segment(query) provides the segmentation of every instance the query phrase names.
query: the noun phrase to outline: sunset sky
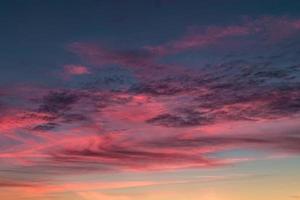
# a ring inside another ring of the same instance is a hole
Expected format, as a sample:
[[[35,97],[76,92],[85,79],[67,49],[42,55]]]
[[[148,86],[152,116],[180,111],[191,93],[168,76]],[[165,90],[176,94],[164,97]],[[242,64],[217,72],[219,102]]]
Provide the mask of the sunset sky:
[[[300,200],[300,0],[0,0],[0,200],[7,200]]]

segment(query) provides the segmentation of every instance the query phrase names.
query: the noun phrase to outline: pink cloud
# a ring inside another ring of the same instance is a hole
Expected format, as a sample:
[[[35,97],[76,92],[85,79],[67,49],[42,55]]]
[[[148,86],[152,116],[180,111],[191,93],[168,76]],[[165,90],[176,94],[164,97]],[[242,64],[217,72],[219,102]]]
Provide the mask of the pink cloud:
[[[128,50],[122,50],[109,48],[101,44],[96,43],[74,42],[68,46],[68,50],[76,54],[82,58],[93,66],[99,68],[105,67],[111,65],[118,65],[125,68],[129,68],[135,77],[142,81],[142,82],[169,75],[170,71],[175,75],[185,74],[187,70],[176,64],[170,64],[162,63],[158,62],[157,57],[153,52],[142,48],[138,49]]]
[[[189,29],[181,36],[176,39],[157,45],[147,45],[143,47],[135,49],[122,49],[108,47],[100,43],[86,42],[75,42],[68,45],[67,49],[76,54],[92,65],[98,67],[103,67],[111,64],[133,69],[134,74],[142,81],[146,79],[166,76],[170,73],[179,75],[184,73],[188,70],[177,64],[168,64],[159,62],[162,57],[187,51],[201,49],[211,47],[221,47],[226,43],[227,46],[231,44],[235,46],[243,44],[243,41],[247,43],[255,43],[274,44],[294,36],[300,29],[299,20],[286,17],[277,17],[267,16],[254,19],[248,19],[236,24],[218,26],[216,25],[212,26],[200,27],[195,26]],[[70,74],[77,75],[90,73],[88,69],[82,68],[84,66],[71,65],[66,70]],[[236,44],[232,44],[238,41],[240,41]]]
[[[219,26],[197,27],[192,28],[188,31],[182,36],[172,41],[167,42],[163,44],[155,46],[146,46],[145,49],[156,55],[163,56],[171,54],[174,54],[190,50],[195,50],[207,47],[214,45],[222,44],[222,42],[230,38],[235,37],[246,37],[251,35],[258,37],[264,36],[267,41],[274,43],[282,40],[287,38],[291,36],[300,30],[300,23],[298,19],[292,19],[285,17],[274,17],[268,16],[255,19],[251,19],[237,25]]]
[[[64,68],[64,73],[66,73],[68,75],[76,75],[74,76],[79,75],[89,74],[91,73],[89,69],[85,66],[79,65],[68,64],[70,65],[65,65]]]
[[[117,50],[106,48],[99,44],[87,43],[82,43],[76,42],[69,45],[68,49],[72,52],[73,52],[81,56],[86,59],[90,62],[97,65],[115,64],[119,64],[125,66],[139,67],[151,65],[153,64],[152,57],[147,52],[133,51],[135,50],[129,51],[131,50],[125,51]]]
[[[144,47],[148,50],[154,54],[157,54],[161,56],[180,52],[192,49],[202,48],[203,47],[214,44],[223,39],[227,37],[240,36],[248,35],[249,31],[247,27],[241,26],[234,26],[220,27],[214,26],[216,27],[209,27],[203,31],[197,29],[190,31],[182,37],[176,40],[157,46],[150,46]]]
[[[29,111],[25,109],[18,111],[8,112],[0,118],[1,122],[0,130],[10,139],[20,143],[17,148],[12,145],[0,154],[0,159],[8,159],[18,166],[27,166],[27,170],[49,171],[63,171],[72,173],[82,167],[89,171],[100,171],[104,173],[111,171],[136,171],[169,170],[184,168],[207,168],[221,166],[252,159],[248,158],[237,159],[212,157],[213,154],[233,149],[258,149],[265,151],[291,153],[299,153],[298,140],[293,134],[280,135],[280,133],[264,134],[265,138],[259,139],[258,126],[261,120],[265,120],[265,126],[274,119],[275,114],[268,108],[281,109],[281,105],[286,111],[290,112],[288,105],[277,104],[282,98],[287,96],[293,100],[297,100],[298,95],[297,91],[272,94],[272,99],[263,97],[252,99],[246,102],[230,103],[215,108],[211,107],[216,118],[212,122],[203,125],[200,119],[193,117],[199,113],[187,111],[182,118],[170,115],[168,119],[164,118],[159,120],[164,120],[162,124],[150,124],[147,120],[173,110],[178,110],[178,106],[185,102],[177,99],[185,99],[189,96],[199,93],[185,93],[177,94],[171,97],[164,97],[141,94],[119,93],[108,93],[104,94],[95,92],[91,93],[83,90],[75,90],[73,91],[51,92],[42,98],[37,110]],[[245,122],[241,114],[249,115],[260,121],[250,121],[254,128],[250,129],[243,127],[243,134],[238,132],[242,126],[236,126]],[[81,113],[89,120],[77,121],[72,125],[73,116],[67,113]],[[50,123],[57,125],[57,130],[47,129],[42,130],[33,128]],[[234,129],[222,126],[231,121],[235,121]],[[190,123],[184,120],[200,121],[200,125]],[[224,130],[229,130],[234,133],[224,135]],[[17,133],[26,131],[26,138]],[[90,165],[90,163],[94,163],[101,167]],[[174,123],[181,126],[172,127]],[[99,111],[95,108],[100,105]]]

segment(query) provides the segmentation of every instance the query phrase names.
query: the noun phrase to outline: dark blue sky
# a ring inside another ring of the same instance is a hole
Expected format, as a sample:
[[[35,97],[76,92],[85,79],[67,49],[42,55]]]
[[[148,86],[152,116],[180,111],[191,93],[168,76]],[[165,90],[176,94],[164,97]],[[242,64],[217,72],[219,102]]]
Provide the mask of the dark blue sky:
[[[0,45],[1,58],[0,63],[1,83],[24,81],[43,81],[50,67],[54,71],[66,63],[79,61],[76,57],[65,50],[66,45],[75,41],[100,41],[117,48],[133,48],[145,45],[158,44],[179,36],[186,31],[186,27],[191,26],[221,25],[239,21],[244,17],[257,17],[263,15],[281,16],[286,15],[293,17],[297,16],[300,6],[300,2],[296,0],[262,0],[250,1],[228,0],[193,1],[167,0],[151,0],[147,1],[133,0],[118,1],[114,0],[84,1],[75,0],[65,1],[53,0],[49,1],[27,0],[12,0],[8,1],[2,0],[0,4],[0,24],[1,30]]]

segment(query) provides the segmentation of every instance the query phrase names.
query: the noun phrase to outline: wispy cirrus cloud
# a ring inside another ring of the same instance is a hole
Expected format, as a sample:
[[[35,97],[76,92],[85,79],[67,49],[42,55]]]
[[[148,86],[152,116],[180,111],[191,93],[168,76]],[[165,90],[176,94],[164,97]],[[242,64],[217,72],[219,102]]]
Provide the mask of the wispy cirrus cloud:
[[[253,36],[257,39],[263,39],[268,42],[277,42],[286,39],[299,32],[300,28],[300,23],[299,19],[293,19],[286,17],[278,17],[267,16],[255,19],[250,19],[246,20],[238,25],[217,26],[199,27],[193,27],[188,30],[187,33],[175,40],[160,45],[154,46],[148,46],[144,48],[148,50],[154,54],[161,56],[178,53],[191,50],[195,50],[207,47],[213,45],[218,45],[219,42],[222,46],[224,40],[235,38],[243,37],[248,39],[248,37]]]

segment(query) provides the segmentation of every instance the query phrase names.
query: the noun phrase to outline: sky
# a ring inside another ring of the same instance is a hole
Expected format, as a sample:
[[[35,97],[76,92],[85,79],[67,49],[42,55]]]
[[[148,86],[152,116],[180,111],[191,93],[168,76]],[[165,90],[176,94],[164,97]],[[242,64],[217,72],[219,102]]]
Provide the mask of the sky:
[[[0,198],[8,200],[212,200],[300,200],[300,10],[300,0],[104,0],[0,0]]]

